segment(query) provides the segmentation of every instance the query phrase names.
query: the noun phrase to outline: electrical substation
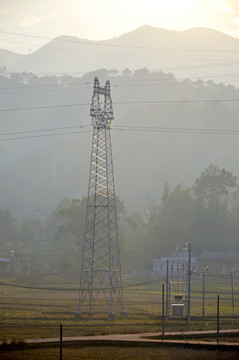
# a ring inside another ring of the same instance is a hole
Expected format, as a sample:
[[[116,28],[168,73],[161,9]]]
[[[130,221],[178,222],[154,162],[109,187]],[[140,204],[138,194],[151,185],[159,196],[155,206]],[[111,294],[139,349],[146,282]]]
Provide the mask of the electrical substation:
[[[166,318],[180,318],[187,317],[190,322],[190,315],[191,293],[191,244],[185,244],[182,250],[177,249],[175,255],[166,259]]]

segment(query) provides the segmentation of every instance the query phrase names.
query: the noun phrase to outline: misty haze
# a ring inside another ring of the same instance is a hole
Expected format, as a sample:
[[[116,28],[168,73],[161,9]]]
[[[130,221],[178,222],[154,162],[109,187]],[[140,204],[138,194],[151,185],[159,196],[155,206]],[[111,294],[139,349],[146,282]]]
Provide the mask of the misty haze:
[[[13,355],[31,359],[35,350],[28,349],[28,339],[55,338],[54,343],[58,344],[59,326],[63,324],[64,337],[99,335],[153,333],[153,340],[207,341],[211,344],[200,350],[192,345],[194,359],[207,359],[211,351],[212,359],[234,359],[238,350],[239,280],[239,171],[238,163],[239,109],[239,40],[232,31],[221,31],[198,24],[186,30],[172,30],[144,24],[106,40],[92,40],[62,33],[51,39],[44,30],[27,33],[27,26],[43,26],[43,16],[30,18],[26,15],[22,23],[23,31],[3,27],[0,31],[0,92],[1,136],[0,201],[0,352],[7,356],[17,346],[23,347]],[[158,346],[135,350],[142,340],[124,338],[119,336],[107,351],[99,342],[113,340],[100,338],[82,348],[75,344],[64,349],[66,358],[82,356],[87,359],[141,358],[137,351],[142,351],[142,359],[168,358]],[[216,1],[217,6],[229,17],[231,8],[235,16],[234,28],[238,22],[239,8],[234,1]],[[218,353],[219,339],[219,294],[222,318],[226,357]],[[138,345],[129,345],[129,354],[120,354],[123,341],[135,341]],[[45,348],[37,345],[39,359],[50,355]],[[177,358],[189,351],[184,343],[182,350],[174,350]],[[20,47],[21,38],[29,53],[15,50],[13,45]],[[3,3],[2,13],[10,14],[11,5]],[[89,296],[90,304],[83,319],[84,302]],[[59,357],[55,349],[49,347],[53,358]],[[94,296],[96,280],[101,284]],[[191,331],[201,331],[192,337]],[[113,296],[120,301],[113,304]]]

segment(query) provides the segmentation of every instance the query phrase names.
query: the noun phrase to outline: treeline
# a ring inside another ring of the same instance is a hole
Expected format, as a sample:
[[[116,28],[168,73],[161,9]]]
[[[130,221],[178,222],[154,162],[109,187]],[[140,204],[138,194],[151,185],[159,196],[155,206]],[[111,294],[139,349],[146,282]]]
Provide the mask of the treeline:
[[[117,198],[118,221],[123,271],[152,269],[152,258],[158,258],[164,255],[169,255],[178,246],[182,246],[185,242],[192,243],[194,255],[198,255],[203,251],[239,251],[239,192],[237,178],[230,172],[211,163],[195,180],[191,187],[185,187],[180,184],[171,189],[167,183],[165,184],[163,194],[156,194],[150,209],[146,209],[144,216],[137,213],[129,214],[125,211],[124,203]],[[81,250],[82,243],[84,238],[84,229],[87,198],[73,199],[65,198],[59,204],[55,211],[44,221],[37,218],[26,219],[19,223],[8,210],[0,211],[0,256],[10,257],[11,251],[15,251],[16,256],[21,256],[25,258],[25,266],[24,271],[72,271],[79,270]]]
[[[1,74],[0,81],[1,137],[0,149],[2,158],[0,180],[1,201],[0,210],[8,209],[19,219],[32,216],[36,211],[41,218],[52,212],[63,197],[82,198],[86,193],[92,131],[89,113],[92,94],[94,77],[98,76],[102,86],[106,79],[111,81],[111,89],[115,118],[112,129],[112,145],[117,193],[129,208],[142,212],[147,205],[141,194],[146,191],[150,199],[160,197],[154,190],[160,186],[160,192],[165,179],[174,187],[176,179],[190,185],[197,175],[198,169],[203,169],[210,162],[228,165],[239,177],[237,161],[234,155],[239,149],[236,134],[239,113],[238,106],[239,90],[231,85],[219,84],[207,79],[203,80],[177,79],[172,73],[152,72],[144,68],[132,72],[128,68],[123,71],[101,69],[78,77],[68,76],[37,76],[31,73],[24,73]],[[120,174],[127,174],[127,182]]]

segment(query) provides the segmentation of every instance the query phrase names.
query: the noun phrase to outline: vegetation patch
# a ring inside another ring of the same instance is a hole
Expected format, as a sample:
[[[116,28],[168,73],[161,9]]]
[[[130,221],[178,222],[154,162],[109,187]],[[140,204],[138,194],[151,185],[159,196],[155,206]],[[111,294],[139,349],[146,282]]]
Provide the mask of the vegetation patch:
[[[121,360],[156,360],[154,359],[173,360],[175,359],[180,360],[238,360],[238,352],[229,352],[211,351],[201,350],[201,351],[190,349],[186,350],[182,349],[137,348],[133,347],[129,348],[119,347],[86,347],[84,348],[63,348],[63,359],[69,359],[74,358],[88,360],[110,360],[114,359]],[[52,360],[59,360],[59,349],[53,348],[43,348],[41,349],[34,349],[2,352],[1,355],[1,360],[38,360],[48,358]]]

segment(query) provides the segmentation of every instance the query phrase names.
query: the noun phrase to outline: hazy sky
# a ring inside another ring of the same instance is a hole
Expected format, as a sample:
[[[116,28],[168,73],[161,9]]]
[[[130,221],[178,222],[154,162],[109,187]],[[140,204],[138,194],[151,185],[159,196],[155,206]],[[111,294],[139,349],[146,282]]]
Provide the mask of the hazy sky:
[[[234,36],[239,37],[239,0],[0,0],[0,48],[25,53],[36,50],[40,46],[46,43],[48,39],[41,39],[36,37],[52,38],[62,35],[72,35],[83,39],[100,40],[113,38],[146,24],[151,26],[175,30],[185,30],[189,28],[201,26],[213,28]],[[16,34],[7,34],[6,32],[14,33]],[[19,36],[24,34],[29,36]]]

